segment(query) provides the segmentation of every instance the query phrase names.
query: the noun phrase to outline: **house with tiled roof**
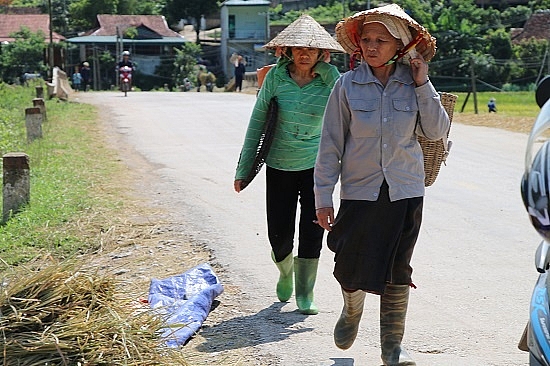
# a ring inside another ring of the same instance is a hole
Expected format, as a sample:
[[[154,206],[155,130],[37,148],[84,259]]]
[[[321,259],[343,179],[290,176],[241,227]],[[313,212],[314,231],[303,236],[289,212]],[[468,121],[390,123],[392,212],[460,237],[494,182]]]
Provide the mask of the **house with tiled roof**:
[[[130,51],[132,60],[138,67],[139,72],[146,75],[155,75],[156,69],[160,64],[162,56],[173,55],[173,48],[183,44],[188,41],[180,34],[171,30],[163,16],[157,15],[121,15],[97,14],[97,27],[86,32],[77,37],[69,38],[67,42],[80,46],[79,61],[92,60],[97,60],[93,53],[108,51],[118,60],[122,51],[126,50]],[[92,69],[101,75],[102,71],[97,69],[98,65],[93,65]],[[110,78],[114,77],[114,72],[106,74]],[[95,89],[102,87],[94,84]],[[96,77],[93,82],[98,82]]]
[[[49,43],[49,27],[50,23],[48,14],[0,14],[0,42],[12,42],[15,40],[11,35],[16,32],[20,31],[21,27],[25,27],[34,33],[41,31],[44,35],[46,43]],[[65,37],[53,31],[52,36],[52,40],[55,44],[65,39]]]
[[[550,41],[550,10],[546,10],[542,11],[538,11],[531,15],[531,16],[525,23],[523,28],[513,28],[511,31],[511,36],[512,42],[516,43],[534,38],[535,39],[545,39]]]

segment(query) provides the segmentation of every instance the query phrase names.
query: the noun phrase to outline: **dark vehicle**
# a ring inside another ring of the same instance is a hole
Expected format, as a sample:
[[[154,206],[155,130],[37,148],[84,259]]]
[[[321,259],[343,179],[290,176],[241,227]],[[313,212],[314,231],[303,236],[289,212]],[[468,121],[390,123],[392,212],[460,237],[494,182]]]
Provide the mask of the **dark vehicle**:
[[[550,266],[550,141],[547,137],[541,145],[540,139],[550,128],[550,76],[546,76],[539,84],[536,93],[536,100],[541,109],[533,126],[527,144],[525,159],[525,170],[521,184],[522,198],[532,224],[543,239],[539,245],[535,255],[535,267],[540,274],[531,298],[529,320],[519,344],[520,349],[529,352],[529,365],[534,366],[550,366],[550,304],[549,300],[550,280],[548,273]]]

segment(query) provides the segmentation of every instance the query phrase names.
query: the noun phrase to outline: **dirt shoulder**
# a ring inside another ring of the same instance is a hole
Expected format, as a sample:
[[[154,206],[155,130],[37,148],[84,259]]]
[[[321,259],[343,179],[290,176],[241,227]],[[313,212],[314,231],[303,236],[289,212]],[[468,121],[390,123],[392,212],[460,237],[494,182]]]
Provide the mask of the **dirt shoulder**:
[[[213,309],[204,323],[200,332],[181,349],[190,365],[252,365],[257,366],[272,365],[276,357],[259,353],[255,348],[258,336],[249,330],[255,313],[246,306],[247,299],[238,286],[233,285],[229,274],[218,262],[215,254],[209,247],[209,243],[195,237],[186,230],[184,223],[176,221],[171,215],[171,208],[165,197],[170,197],[170,190],[161,184],[161,178],[156,172],[158,168],[147,161],[124,141],[124,134],[109,123],[110,110],[100,110],[100,122],[106,143],[118,152],[121,168],[115,185],[119,187],[124,202],[116,217],[111,218],[109,227],[101,229],[101,251],[93,256],[91,260],[104,270],[112,272],[117,277],[136,299],[142,300],[147,299],[151,278],[164,278],[180,274],[200,264],[207,262],[211,265],[224,287],[224,291],[216,300]],[[168,359],[165,365],[172,365]]]

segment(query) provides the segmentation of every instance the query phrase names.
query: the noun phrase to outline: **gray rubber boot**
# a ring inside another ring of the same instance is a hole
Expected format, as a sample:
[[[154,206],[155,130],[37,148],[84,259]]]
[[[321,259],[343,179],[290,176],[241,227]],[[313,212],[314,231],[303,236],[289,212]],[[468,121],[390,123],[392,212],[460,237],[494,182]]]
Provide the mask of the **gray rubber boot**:
[[[318,309],[314,302],[314,296],[313,291],[316,279],[319,258],[301,258],[295,257],[294,260],[295,282],[296,302],[301,314],[312,315],[318,314]]]
[[[277,263],[273,252],[271,252],[271,256],[278,269],[280,273],[279,278],[276,289],[277,296],[280,301],[285,302],[289,300],[292,294],[293,290],[293,283],[294,261],[293,254],[291,253],[284,259]]]
[[[344,300],[344,305],[339,320],[338,320],[334,329],[334,341],[336,346],[341,349],[345,350],[351,347],[358,333],[359,325],[362,316],[366,292],[359,290],[352,292],[347,292],[343,289],[341,289]]]
[[[405,323],[409,297],[409,285],[397,285],[387,284],[385,294],[381,295],[380,306],[380,319],[381,355],[383,364],[389,366],[415,366],[416,364],[401,345],[402,340],[405,328]]]

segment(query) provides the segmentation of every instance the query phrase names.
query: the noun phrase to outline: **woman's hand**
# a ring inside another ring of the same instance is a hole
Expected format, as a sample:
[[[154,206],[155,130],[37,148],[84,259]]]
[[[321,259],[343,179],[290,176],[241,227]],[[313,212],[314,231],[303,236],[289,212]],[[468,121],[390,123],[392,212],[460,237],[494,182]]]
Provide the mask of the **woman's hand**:
[[[410,60],[410,64],[412,72],[412,75],[417,87],[426,84],[428,81],[428,65],[422,56],[418,53],[416,57]]]
[[[332,230],[332,226],[334,222],[334,210],[331,206],[326,208],[320,208],[316,210],[317,221],[316,223],[326,230],[331,231]]]
[[[234,183],[234,190],[238,193],[240,193],[242,184],[242,180],[235,180]]]

